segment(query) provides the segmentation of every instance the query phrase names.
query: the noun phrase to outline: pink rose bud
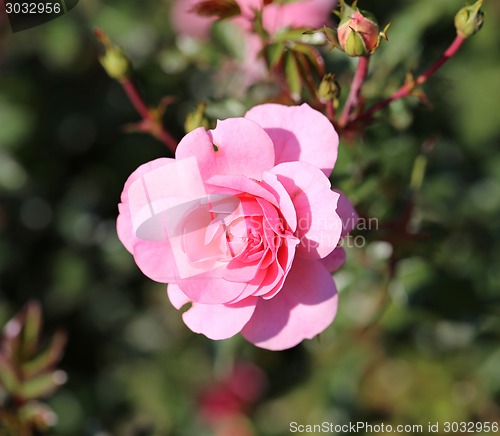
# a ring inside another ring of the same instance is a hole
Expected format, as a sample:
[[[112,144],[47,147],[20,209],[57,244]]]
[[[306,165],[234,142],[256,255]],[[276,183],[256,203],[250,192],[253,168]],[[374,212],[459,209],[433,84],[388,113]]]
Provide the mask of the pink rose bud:
[[[342,18],[337,31],[337,35],[340,46],[349,56],[363,56],[371,54],[378,46],[380,42],[380,30],[376,20],[372,15],[366,12],[354,9],[344,4],[343,9]]]

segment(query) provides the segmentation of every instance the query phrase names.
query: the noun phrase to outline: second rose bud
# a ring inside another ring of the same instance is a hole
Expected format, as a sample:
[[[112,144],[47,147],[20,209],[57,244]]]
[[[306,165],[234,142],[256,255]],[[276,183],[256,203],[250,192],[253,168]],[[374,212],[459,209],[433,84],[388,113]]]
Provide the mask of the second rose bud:
[[[349,6],[342,1],[341,4],[340,21],[337,32],[338,41],[340,46],[348,55],[353,57],[370,55],[376,50],[380,43],[382,37],[386,38],[385,32],[388,26],[381,32],[376,19],[371,13],[359,10],[356,6],[356,2]]]

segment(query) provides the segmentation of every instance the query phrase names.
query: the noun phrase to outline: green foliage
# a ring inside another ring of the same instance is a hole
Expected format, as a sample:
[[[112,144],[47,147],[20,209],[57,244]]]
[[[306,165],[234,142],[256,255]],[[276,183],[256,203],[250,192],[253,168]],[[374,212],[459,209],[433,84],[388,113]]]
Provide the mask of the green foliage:
[[[66,380],[66,374],[62,371],[55,369],[62,356],[66,340],[66,335],[62,333],[57,333],[47,348],[42,352],[38,351],[42,324],[42,315],[39,303],[30,300],[23,310],[8,322],[3,330],[0,342],[0,429],[4,432],[15,434],[30,435],[32,431],[45,430],[54,424],[54,413],[48,406],[37,401],[54,393]]]

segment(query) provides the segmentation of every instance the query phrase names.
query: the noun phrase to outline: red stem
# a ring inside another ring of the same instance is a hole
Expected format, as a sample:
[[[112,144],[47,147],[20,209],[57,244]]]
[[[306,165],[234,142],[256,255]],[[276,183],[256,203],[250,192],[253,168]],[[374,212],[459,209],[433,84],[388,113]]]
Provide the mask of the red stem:
[[[332,122],[335,120],[335,109],[332,101],[330,100],[329,99],[326,103],[326,114],[328,119]]]
[[[358,121],[370,119],[374,113],[382,109],[394,101],[406,97],[412,92],[414,88],[426,82],[436,71],[440,69],[445,62],[455,55],[465,40],[465,39],[457,35],[453,42],[435,63],[427,70],[419,76],[417,78],[413,83],[406,83],[399,88],[396,92],[389,97],[370,107],[367,111],[354,117],[349,120],[349,123],[359,122]]]
[[[339,126],[343,127],[347,124],[350,114],[352,110],[357,108],[359,104],[361,93],[361,89],[367,75],[370,58],[369,56],[360,56],[357,68],[351,87],[349,94],[342,113],[339,122]]]
[[[135,86],[130,79],[122,79],[120,82],[128,97],[136,110],[143,119],[145,123],[149,126],[149,130],[152,134],[166,145],[172,153],[175,153],[178,143],[171,134],[167,132],[155,118],[150,110],[144,102],[138,92]]]

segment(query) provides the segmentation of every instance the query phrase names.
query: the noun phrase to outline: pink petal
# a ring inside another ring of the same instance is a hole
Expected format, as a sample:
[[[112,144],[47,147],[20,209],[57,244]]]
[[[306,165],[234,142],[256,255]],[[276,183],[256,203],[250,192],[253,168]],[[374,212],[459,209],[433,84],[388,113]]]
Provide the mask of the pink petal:
[[[330,190],[330,182],[318,168],[304,162],[290,162],[277,165],[271,172],[277,175],[278,179],[283,185],[290,196],[294,205],[297,216],[297,230],[295,234],[301,242],[297,249],[297,253],[308,258],[320,258],[324,257],[334,250],[339,241],[342,228],[342,223],[336,212],[338,196],[340,195]]]
[[[340,195],[337,206],[337,213],[340,217],[342,221],[342,237],[346,236],[349,232],[355,229],[358,222],[359,218],[358,214],[349,200],[340,190],[334,189],[334,192],[336,192]]]
[[[246,282],[231,282],[223,278],[225,267],[221,267],[207,271],[201,274],[185,279],[179,279],[177,283],[184,294],[188,296],[191,301],[203,304],[223,304],[233,300],[240,296],[247,286]]]
[[[330,14],[337,2],[336,0],[303,0],[289,3],[273,3],[264,8],[263,18],[264,28],[272,34],[284,27],[305,27],[318,28],[328,23]]]
[[[167,287],[167,293],[170,301],[173,306],[178,310],[180,310],[186,304],[190,303],[190,299],[183,293],[177,285],[173,284],[169,284]]]
[[[233,118],[217,122],[216,128],[207,132],[204,128],[198,128],[187,134],[181,141],[176,151],[176,159],[182,159],[195,155],[203,180],[215,175],[243,175],[260,181],[263,171],[271,169],[274,165],[274,149],[272,141],[263,129],[254,122],[243,118]]]
[[[144,241],[140,240],[135,243],[133,253],[135,262],[144,274],[152,280],[162,283],[173,283],[178,280],[179,274],[176,263],[175,258],[168,240],[160,242],[156,241]]]
[[[171,13],[171,22],[176,34],[190,36],[196,38],[205,40],[209,39],[211,26],[216,21],[215,18],[209,17],[203,17],[192,11],[191,10],[198,1],[196,0],[175,0],[172,6]]]
[[[131,221],[137,237],[144,240],[152,240],[163,241],[174,231],[174,227],[178,224],[178,219],[182,217],[186,209],[189,209],[191,202],[198,202],[207,197],[195,157],[185,159],[171,160],[164,165],[143,173],[130,184],[127,191]]]
[[[143,166],[133,174],[125,186],[123,198],[126,202],[120,205],[120,211],[123,216],[118,218],[118,226],[119,234],[128,234],[126,244],[132,243],[131,250],[138,265],[144,274],[156,281],[165,282],[172,282],[177,280],[180,270],[184,271],[186,262],[184,251],[180,248],[181,236],[177,233],[177,227],[187,211],[192,207],[192,203],[202,201],[206,195],[195,157],[190,158],[177,160],[167,159],[155,161],[153,165]]]
[[[275,174],[267,172],[263,176],[263,186],[266,186],[267,190],[271,192],[274,196],[278,203],[279,209],[282,215],[285,219],[291,231],[295,232],[297,225],[297,218],[294,206],[287,191],[285,190],[283,186],[278,180]]]
[[[342,267],[346,260],[346,254],[345,249],[341,247],[337,247],[337,248],[324,258],[320,260],[322,264],[326,267],[329,272],[332,273],[336,271]]]
[[[170,163],[174,162],[174,159],[164,158],[160,158],[155,160],[154,160],[140,166],[130,175],[125,183],[121,196],[121,202],[118,206],[119,210],[119,215],[117,219],[117,232],[120,240],[130,253],[133,251],[133,246],[137,239],[133,230],[132,220],[130,210],[128,191],[133,182],[155,169]]]
[[[251,109],[246,113],[245,118],[255,121],[266,131],[273,141],[275,149],[275,164],[296,161],[307,162],[321,169],[328,178],[337,160],[338,141],[338,135],[330,122],[324,115],[305,104],[290,107],[277,104],[262,104]]]
[[[245,338],[259,347],[271,350],[284,350],[295,346],[305,339],[311,339],[327,328],[332,322],[336,314],[338,301],[336,287],[329,273],[320,262],[301,259],[296,259],[281,291],[273,298],[269,300],[259,299],[255,312],[250,320],[243,329],[242,333]]]
[[[296,238],[287,238],[286,242],[286,246],[282,246],[277,253],[277,259],[275,263],[272,267],[277,267],[277,272],[274,279],[272,275],[268,275],[263,281],[263,285],[259,292],[255,294],[261,296],[265,299],[272,299],[277,293],[281,291],[287,276],[293,264],[296,248],[298,241]],[[274,268],[268,268],[268,271],[272,271]]]
[[[174,282],[178,276],[174,258],[168,241],[147,241],[137,238],[134,229],[130,206],[129,189],[135,182],[159,168],[175,163],[174,159],[160,158],[142,165],[133,172],[126,181],[121,197],[121,202],[119,205],[119,215],[117,219],[117,232],[120,240],[128,250],[132,253],[137,264],[143,273],[153,280],[165,283],[170,282]]]
[[[245,176],[233,175],[216,175],[204,181],[208,191],[212,191],[221,194],[233,194],[244,193],[263,198],[275,205],[278,206],[275,196],[268,190],[258,182]]]
[[[192,307],[182,315],[184,322],[193,332],[203,334],[209,338],[215,340],[226,339],[231,337],[240,332],[245,325],[250,319],[254,313],[257,301],[257,297],[250,297],[238,303],[225,305],[219,304],[210,305],[206,304],[193,303]]]
[[[259,266],[260,264],[258,260],[253,262],[245,262],[235,258],[230,261],[227,266],[223,274],[223,279],[234,282],[249,282],[253,280],[259,271]]]
[[[243,327],[251,317],[255,309],[257,298],[251,297],[237,303],[225,305],[220,304],[210,305],[195,303],[183,314],[183,320],[190,329],[196,333],[201,333],[214,340],[229,338],[240,332]],[[179,310],[191,300],[181,290],[176,284],[170,284],[167,289],[168,295],[171,302],[174,307]]]

